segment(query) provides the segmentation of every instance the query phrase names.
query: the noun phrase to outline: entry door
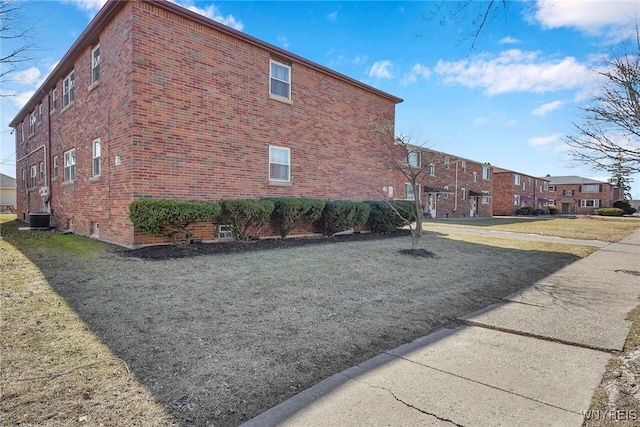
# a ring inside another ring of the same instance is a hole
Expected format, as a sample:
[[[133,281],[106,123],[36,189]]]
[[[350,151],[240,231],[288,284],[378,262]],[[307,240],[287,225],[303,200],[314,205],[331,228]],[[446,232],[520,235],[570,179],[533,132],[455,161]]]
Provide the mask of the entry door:
[[[477,198],[475,197],[471,197],[470,202],[470,217],[475,217],[477,213]]]
[[[432,218],[437,218],[437,195],[433,194],[429,194],[429,213]]]
[[[568,214],[572,213],[572,204],[570,203],[562,203],[562,207],[561,205],[563,215],[564,214]]]

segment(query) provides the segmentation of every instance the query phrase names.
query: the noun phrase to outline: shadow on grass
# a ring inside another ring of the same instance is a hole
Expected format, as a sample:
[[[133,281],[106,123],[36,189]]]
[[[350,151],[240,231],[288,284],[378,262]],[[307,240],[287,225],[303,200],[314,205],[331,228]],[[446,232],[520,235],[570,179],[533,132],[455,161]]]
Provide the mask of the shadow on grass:
[[[50,284],[119,358],[125,360],[132,371],[179,424],[229,426],[244,422],[331,375],[441,328],[459,323],[457,318],[501,301],[504,297],[533,284],[579,258],[565,253],[513,250],[449,240],[436,233],[426,233],[422,245],[436,256],[432,258],[412,257],[398,253],[411,245],[409,237],[346,239],[267,250],[150,261],[123,257],[121,249],[77,236],[64,236],[90,245],[92,257],[81,257],[81,251],[42,249],[56,246],[50,241],[43,245],[22,239],[12,227],[3,227],[3,236],[39,267]],[[58,238],[56,233],[45,233],[37,238],[47,240]]]

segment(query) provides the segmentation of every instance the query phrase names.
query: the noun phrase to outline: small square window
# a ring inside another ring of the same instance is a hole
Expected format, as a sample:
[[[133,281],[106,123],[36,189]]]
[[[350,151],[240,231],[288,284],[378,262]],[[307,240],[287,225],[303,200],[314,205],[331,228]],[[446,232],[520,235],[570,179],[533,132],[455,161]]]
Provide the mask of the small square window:
[[[419,168],[420,166],[420,153],[416,151],[412,151],[407,154],[407,159],[409,167],[415,168]]]

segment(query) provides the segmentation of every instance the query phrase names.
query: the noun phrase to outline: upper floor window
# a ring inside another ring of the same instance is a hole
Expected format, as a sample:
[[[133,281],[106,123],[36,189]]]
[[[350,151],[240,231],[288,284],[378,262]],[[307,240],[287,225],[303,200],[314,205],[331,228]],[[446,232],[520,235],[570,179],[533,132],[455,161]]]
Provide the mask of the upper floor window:
[[[290,182],[290,149],[282,147],[269,146],[269,179],[273,181]]]
[[[57,155],[53,157],[53,177],[56,178],[58,177],[58,157]]]
[[[63,82],[63,108],[70,104],[75,100],[75,88],[74,82],[75,80],[74,71],[71,71],[65,78]]]
[[[490,167],[486,166],[483,166],[482,169],[482,179],[487,180],[491,179],[490,178]]]
[[[570,190],[570,189],[568,190],[564,190],[563,193],[564,196],[573,196],[574,194],[574,190]]]
[[[462,172],[466,172],[466,161],[462,161],[461,164],[461,168]]]
[[[282,98],[287,100],[291,100],[291,67],[271,60],[270,65],[270,94],[278,98]]]
[[[516,174],[512,175],[514,176],[514,185],[520,185],[520,180],[521,182],[520,175]]]
[[[29,134],[31,135],[35,134],[36,126],[36,114],[35,109],[31,114],[30,112],[29,123]]]
[[[41,102],[38,107],[38,121],[41,122],[42,122],[43,116],[43,105]]]
[[[544,181],[543,184],[544,187],[544,191],[546,191],[550,189],[549,184],[547,181]]]
[[[75,167],[76,163],[76,154],[75,149],[71,149],[71,150],[64,152],[64,176],[63,180],[66,182],[75,180],[75,175],[76,171]]]
[[[435,177],[436,169],[434,164],[430,164],[429,167],[429,175],[433,177],[434,175]]]
[[[586,185],[582,185],[581,188],[581,192],[584,193],[596,193],[600,192],[600,185],[598,184],[588,184]]]
[[[93,158],[92,167],[92,176],[97,176],[101,175],[101,142],[99,138],[93,141],[93,151],[92,160]]]
[[[450,168],[450,161],[449,157],[445,157],[444,162],[444,168],[445,170],[449,170]]]
[[[52,109],[54,110],[57,108],[58,104],[58,95],[57,88],[54,88],[52,92]]]
[[[20,136],[20,141],[23,142],[25,141],[25,132],[24,119],[21,123]]]
[[[474,171],[473,174],[473,182],[476,183],[477,181],[477,172]]]
[[[416,151],[412,151],[407,154],[407,161],[409,166],[415,168],[419,168],[420,166],[420,153]]]
[[[91,83],[93,84],[99,81],[100,77],[100,45],[97,45],[92,49],[91,54],[92,78]]]
[[[555,185],[548,185],[548,190],[551,191],[555,191],[556,189]]]

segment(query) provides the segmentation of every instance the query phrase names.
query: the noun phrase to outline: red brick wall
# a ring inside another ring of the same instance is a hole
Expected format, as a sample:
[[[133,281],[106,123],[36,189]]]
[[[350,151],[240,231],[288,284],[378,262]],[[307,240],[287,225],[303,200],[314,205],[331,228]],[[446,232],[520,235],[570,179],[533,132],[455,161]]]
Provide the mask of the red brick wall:
[[[556,185],[555,190],[549,197],[554,200],[556,207],[560,213],[569,214],[577,214],[584,215],[593,214],[596,208],[592,207],[581,207],[580,200],[599,200],[600,207],[612,207],[615,200],[617,200],[619,193],[615,187],[607,183],[602,183],[600,186],[601,191],[596,193],[589,192],[585,193],[581,192],[582,185],[578,184],[570,184]],[[574,193],[571,195],[564,195],[565,190],[570,190]]]
[[[545,186],[543,179],[515,172],[502,170],[494,172],[493,187],[494,185],[493,210],[493,215],[500,216],[506,216],[515,215],[517,210],[523,206],[530,206],[535,209],[540,209],[546,207],[546,203],[538,199],[547,199],[551,198],[551,194]],[[514,199],[516,195],[520,196],[520,205],[514,205]],[[519,175],[520,179],[520,183],[516,186],[514,175]]]

